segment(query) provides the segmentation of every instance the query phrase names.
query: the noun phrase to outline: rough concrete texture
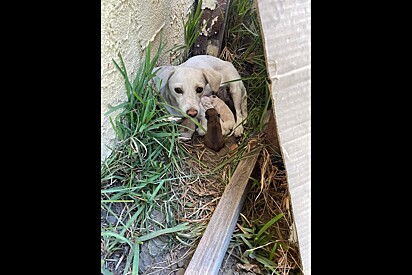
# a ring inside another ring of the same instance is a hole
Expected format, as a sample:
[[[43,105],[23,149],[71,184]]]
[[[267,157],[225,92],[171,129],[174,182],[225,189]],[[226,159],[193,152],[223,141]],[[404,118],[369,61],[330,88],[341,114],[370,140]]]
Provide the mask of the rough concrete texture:
[[[126,97],[124,82],[122,77],[116,68],[112,59],[119,63],[118,52],[122,54],[130,78],[133,79],[140,63],[144,55],[144,51],[150,41],[153,41],[153,48],[152,52],[157,48],[160,42],[160,38],[162,35],[162,41],[167,43],[166,50],[171,48],[175,45],[183,44],[183,21],[187,16],[193,5],[194,0],[102,0],[101,3],[101,158],[102,162],[110,154],[110,150],[107,146],[112,147],[115,143],[116,138],[108,117],[104,114],[109,110],[110,106],[114,106],[125,101]],[[159,65],[164,65],[171,64],[176,61],[176,56],[170,53],[165,53],[159,60]],[[110,115],[114,117],[116,113]]]

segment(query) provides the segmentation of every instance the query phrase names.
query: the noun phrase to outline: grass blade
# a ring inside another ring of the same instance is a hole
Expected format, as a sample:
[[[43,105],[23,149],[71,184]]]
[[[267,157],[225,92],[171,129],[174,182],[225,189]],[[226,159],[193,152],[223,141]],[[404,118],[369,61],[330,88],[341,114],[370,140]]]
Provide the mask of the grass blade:
[[[189,223],[185,222],[187,223],[180,224],[176,226],[171,228],[163,229],[153,232],[150,233],[143,236],[138,237],[138,241],[139,243],[142,242],[149,240],[162,235],[172,233],[181,231],[186,230],[190,228],[188,225]]]
[[[142,205],[130,219],[126,224],[126,225],[122,230],[120,233],[121,236],[123,236],[126,231],[130,226],[138,217],[144,209],[145,207],[145,205]]]
[[[131,249],[133,247],[132,243],[126,238],[116,233],[107,231],[105,232],[101,232],[101,236],[115,237],[117,239],[121,242],[124,243],[124,242],[130,245]]]
[[[277,264],[264,257],[257,255],[255,255],[257,261],[261,263],[267,268],[268,268],[273,272],[274,272],[279,275],[275,270],[275,269],[277,265]]]
[[[277,221],[284,216],[284,213],[282,213],[278,215],[273,218],[262,227],[259,231],[255,238],[255,240],[259,239],[260,236],[273,224]]]
[[[127,275],[129,270],[130,265],[132,261],[134,254],[134,250],[132,249],[130,249],[129,252],[123,273],[123,275]]]
[[[162,180],[157,186],[154,191],[150,198],[149,199],[149,203],[152,203],[154,200],[156,196],[160,189],[161,187],[162,189],[164,181]]]
[[[138,275],[139,259],[139,245],[136,241],[133,251],[134,249],[134,254],[132,268],[132,275]]]

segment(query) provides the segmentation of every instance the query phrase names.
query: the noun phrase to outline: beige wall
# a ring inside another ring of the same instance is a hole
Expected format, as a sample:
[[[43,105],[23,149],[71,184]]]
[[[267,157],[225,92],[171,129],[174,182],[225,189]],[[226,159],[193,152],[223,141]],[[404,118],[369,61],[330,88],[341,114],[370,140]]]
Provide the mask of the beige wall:
[[[112,147],[115,141],[115,134],[110,124],[108,116],[104,115],[109,109],[109,105],[114,106],[126,100],[126,97],[123,78],[115,67],[112,58],[119,62],[117,54],[120,51],[123,57],[130,79],[134,77],[143,55],[145,49],[150,41],[153,41],[154,50],[159,44],[161,32],[165,43],[167,41],[166,50],[177,44],[183,44],[183,30],[182,19],[185,19],[193,4],[194,0],[102,0],[101,3],[101,159],[102,161],[110,154],[110,150],[105,146],[108,145]],[[176,56],[166,52],[159,60],[159,65],[163,65],[170,64],[176,60]]]

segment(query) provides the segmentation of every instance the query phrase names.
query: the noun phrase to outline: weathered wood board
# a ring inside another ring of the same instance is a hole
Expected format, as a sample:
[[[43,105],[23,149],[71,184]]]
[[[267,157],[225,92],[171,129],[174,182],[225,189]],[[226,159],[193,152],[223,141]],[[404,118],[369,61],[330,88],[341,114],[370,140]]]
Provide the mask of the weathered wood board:
[[[223,35],[225,30],[226,16],[230,1],[231,0],[219,0],[209,1],[203,0],[202,10],[204,11],[199,23],[201,27],[205,22],[206,24],[198,38],[195,42],[192,48],[192,56],[206,54],[218,57],[221,51],[221,47],[223,39]]]
[[[250,176],[254,168],[262,147],[260,146],[254,148],[243,156],[227,186],[212,216],[201,240],[186,270],[185,275],[197,275],[202,274],[213,275],[218,273],[220,267],[227,249],[247,193],[247,188]]]

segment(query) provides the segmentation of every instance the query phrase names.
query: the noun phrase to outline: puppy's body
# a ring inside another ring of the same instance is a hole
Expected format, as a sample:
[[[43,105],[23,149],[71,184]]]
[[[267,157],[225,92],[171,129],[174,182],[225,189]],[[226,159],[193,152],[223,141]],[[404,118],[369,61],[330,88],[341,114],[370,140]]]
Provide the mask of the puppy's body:
[[[216,109],[212,108],[206,110],[205,116],[207,120],[207,131],[205,136],[205,140],[204,142],[206,146],[216,151],[217,153],[224,145],[224,138],[223,138],[219,115]]]
[[[233,114],[234,116],[235,122],[236,120],[236,111],[230,91],[229,92],[230,87],[229,85],[225,85],[220,87],[216,94],[217,97],[224,101],[224,102],[229,108]]]
[[[215,94],[210,96],[203,96],[201,99],[200,110],[201,124],[204,129],[209,132],[206,116],[206,110],[213,108],[218,112],[220,120],[222,131],[222,135],[224,136],[228,135],[232,131],[236,124],[233,114],[228,106],[219,98]],[[201,136],[205,135],[206,132],[199,127],[197,130],[198,134]]]
[[[210,96],[203,96],[201,97],[200,108],[200,113],[199,115],[200,123],[203,128],[203,129],[199,127],[196,129],[197,133],[201,136],[203,136],[206,134],[207,128],[207,120],[205,114],[208,109],[214,108],[210,100]]]
[[[229,107],[225,104],[225,102],[213,94],[210,98],[211,105],[216,109],[220,116],[220,120],[222,128],[222,133],[224,136],[228,135],[232,131],[236,124],[236,122],[233,114]]]
[[[189,59],[184,63],[178,66],[164,66],[154,68],[153,72],[156,72],[156,76],[153,80],[157,83],[161,95],[169,106],[166,107],[170,113],[179,116],[186,113],[188,115],[201,120],[201,124],[208,125],[200,115],[200,98],[205,95],[209,95],[218,91],[222,82],[240,79],[240,75],[231,63],[209,55],[198,55]],[[243,133],[242,123],[247,116],[247,97],[246,90],[241,80],[228,83],[229,89],[236,112],[236,125],[240,125],[235,130],[235,136],[241,136]]]

